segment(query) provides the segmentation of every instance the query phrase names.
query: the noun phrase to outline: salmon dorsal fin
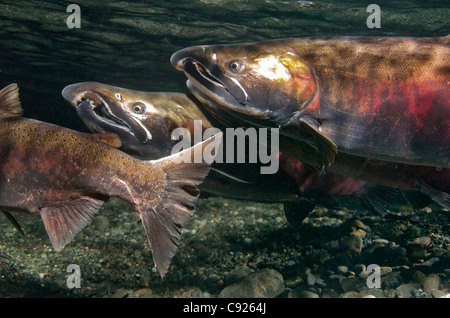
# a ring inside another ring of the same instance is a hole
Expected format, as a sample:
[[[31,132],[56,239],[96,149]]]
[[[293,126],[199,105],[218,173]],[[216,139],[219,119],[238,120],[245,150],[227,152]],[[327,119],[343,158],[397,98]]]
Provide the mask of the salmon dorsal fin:
[[[45,207],[40,210],[41,217],[48,235],[53,246],[56,251],[60,251],[68,243],[73,239],[75,235],[91,222],[95,214],[100,208],[104,202],[100,200],[87,197],[82,197],[72,201],[60,204]]]
[[[2,118],[21,117],[23,112],[20,102],[19,97],[19,89],[16,83],[13,83],[3,88],[0,92],[0,119]]]

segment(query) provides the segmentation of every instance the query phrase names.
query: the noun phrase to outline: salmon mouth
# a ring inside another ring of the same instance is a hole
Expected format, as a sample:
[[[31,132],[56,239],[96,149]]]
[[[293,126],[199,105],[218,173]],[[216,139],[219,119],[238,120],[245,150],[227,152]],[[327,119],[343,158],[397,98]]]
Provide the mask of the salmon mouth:
[[[212,92],[217,92],[221,90],[223,91],[227,91],[225,86],[218,78],[211,74],[207,68],[202,64],[196,60],[191,58],[187,58],[183,63],[183,70],[187,76],[202,86],[206,89]]]
[[[197,73],[198,74],[205,80],[209,82],[214,85],[224,89],[226,89],[225,85],[207,69],[204,65],[197,61],[193,59],[188,59],[184,64],[184,69],[188,68],[189,70],[189,65],[191,62],[194,66]]]
[[[95,120],[101,122],[105,125],[120,129],[132,134],[132,130],[126,122],[114,114],[111,109],[108,102],[103,97],[96,93],[91,92],[87,92],[81,97],[76,105],[77,112],[81,112],[91,111],[91,120]],[[86,101],[90,103],[90,108],[86,109],[86,105],[81,105]]]
[[[217,100],[217,101],[222,100],[226,106],[233,107],[241,107],[246,105],[248,100],[248,96],[245,90],[240,83],[236,79],[224,75],[218,67],[214,65],[210,69],[196,59],[191,58],[187,58],[180,62],[183,66],[183,70],[187,77],[205,94]]]

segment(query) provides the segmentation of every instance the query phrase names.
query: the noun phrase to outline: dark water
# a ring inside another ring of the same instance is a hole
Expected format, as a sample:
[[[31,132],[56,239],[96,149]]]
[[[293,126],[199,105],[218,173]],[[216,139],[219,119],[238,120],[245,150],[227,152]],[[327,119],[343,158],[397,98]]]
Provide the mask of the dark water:
[[[381,29],[369,29],[366,24],[368,4],[374,2],[335,1],[253,0],[129,1],[110,0],[97,2],[84,0],[73,1],[81,8],[81,28],[69,29],[65,21],[71,13],[66,12],[69,1],[2,1],[0,6],[0,83],[2,87],[14,81],[19,84],[25,115],[73,128],[84,129],[72,108],[62,99],[60,92],[68,84],[83,81],[97,81],[139,90],[154,91],[185,91],[185,75],[173,69],[168,60],[172,53],[183,47],[199,44],[232,43],[286,37],[347,35],[420,36],[444,36],[450,33],[450,1],[377,1],[381,9]]]

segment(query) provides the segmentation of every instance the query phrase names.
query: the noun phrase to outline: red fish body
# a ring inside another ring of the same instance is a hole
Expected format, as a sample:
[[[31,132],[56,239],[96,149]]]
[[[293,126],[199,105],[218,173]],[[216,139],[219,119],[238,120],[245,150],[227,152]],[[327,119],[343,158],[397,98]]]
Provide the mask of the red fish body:
[[[307,142],[315,147],[319,165],[329,166],[337,152],[381,160],[411,164],[450,168],[450,37],[438,38],[388,38],[366,37],[337,37],[324,39],[318,38],[294,38],[242,44],[190,47],[176,52],[171,59],[173,65],[187,75],[189,88],[199,99],[211,101],[224,114],[254,124],[265,126],[277,125],[281,127],[281,134]]]
[[[383,38],[362,40],[347,38],[334,40],[330,43],[320,40],[300,43],[296,43],[295,52],[305,60],[314,70],[319,88],[317,97],[319,101],[317,106],[306,110],[304,113],[321,120],[320,131],[331,138],[338,146],[338,151],[379,159],[416,164],[450,167],[450,54],[449,37],[433,39],[396,38]],[[320,50],[321,45],[328,45],[328,50]],[[312,53],[316,48],[322,54]]]
[[[358,179],[403,189],[417,189],[431,196],[443,206],[450,208],[449,170],[450,166],[450,36],[438,38],[339,37],[331,38],[293,38],[241,44],[195,46],[180,50],[171,57],[172,65],[186,74],[190,90],[213,115],[237,126],[280,126],[280,148],[282,152],[314,166]]]

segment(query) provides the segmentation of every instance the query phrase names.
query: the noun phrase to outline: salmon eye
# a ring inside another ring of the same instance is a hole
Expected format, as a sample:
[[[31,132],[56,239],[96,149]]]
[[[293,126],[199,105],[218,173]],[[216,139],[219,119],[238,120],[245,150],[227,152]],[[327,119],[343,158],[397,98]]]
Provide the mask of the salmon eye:
[[[132,106],[132,108],[133,112],[137,114],[141,114],[143,113],[145,109],[145,105],[143,103],[139,102],[138,102],[136,103]]]
[[[244,69],[244,65],[242,61],[238,60],[234,60],[230,62],[228,67],[231,72],[236,74],[237,73],[238,73]]]

